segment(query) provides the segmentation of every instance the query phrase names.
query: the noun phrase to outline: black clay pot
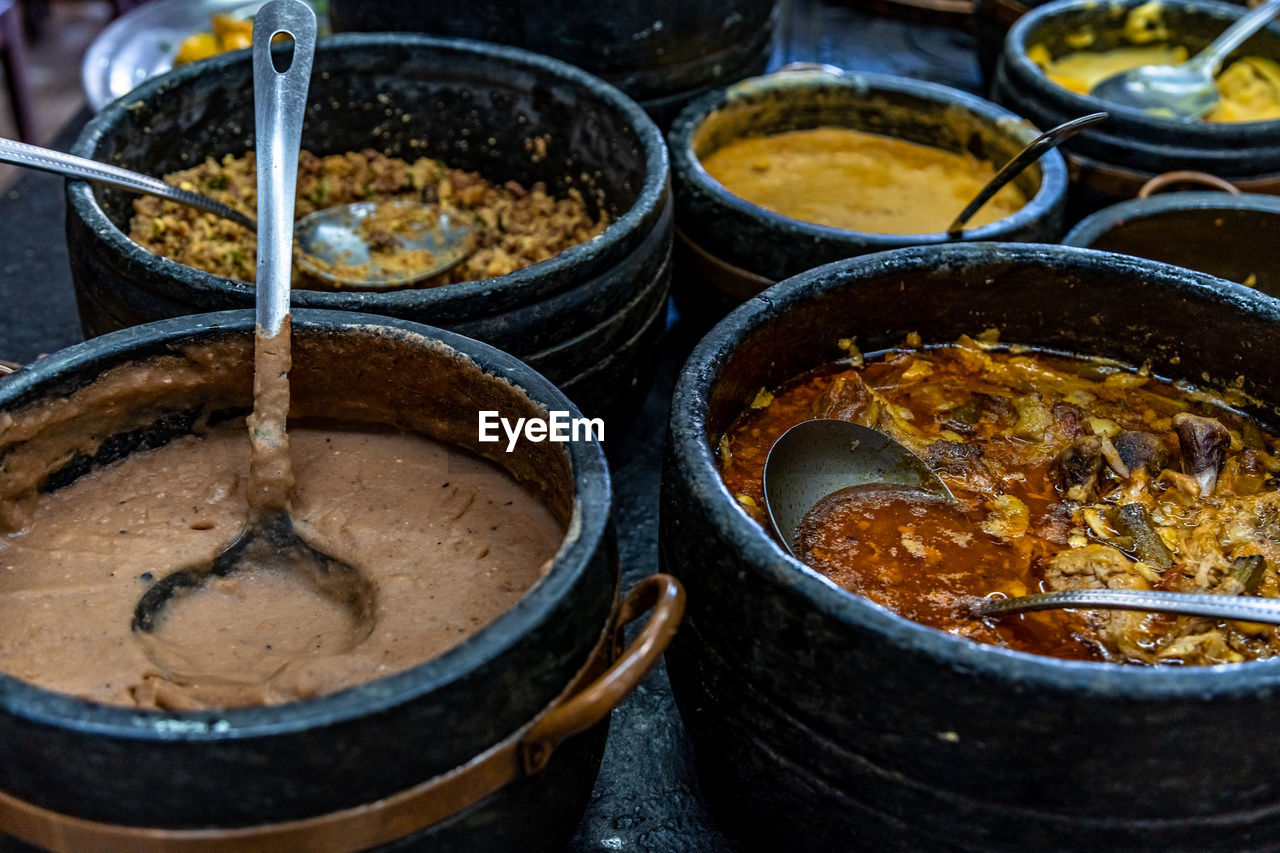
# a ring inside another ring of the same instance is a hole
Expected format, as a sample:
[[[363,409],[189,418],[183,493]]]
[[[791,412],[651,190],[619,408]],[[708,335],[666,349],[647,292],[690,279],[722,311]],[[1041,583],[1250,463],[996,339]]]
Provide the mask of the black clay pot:
[[[1236,196],[1220,192],[1185,192],[1132,200],[1104,208],[1081,221],[1063,238],[1063,244],[1137,256],[1206,272],[1231,281],[1248,282],[1267,295],[1280,296],[1280,268],[1275,249],[1280,243],[1280,197],[1248,194]]]
[[[1042,4],[1043,0],[974,0],[973,7],[972,24],[979,65],[983,80],[989,88],[994,76],[995,68],[1009,28],[1029,9]]]
[[[381,293],[294,291],[293,306],[360,311],[431,323],[487,342],[530,362],[553,381],[562,384],[611,354],[642,327],[669,287],[668,257],[672,234],[667,155],[659,130],[635,104],[611,86],[564,63],[511,48],[408,34],[349,35],[324,39],[317,50],[302,145],[320,155],[375,147],[392,156],[434,156],[458,168],[479,171],[492,181],[545,182],[555,194],[575,187],[614,218],[602,236],[545,261],[501,277],[439,288]],[[248,54],[223,56],[152,79],[106,108],[85,127],[74,148],[77,154],[157,176],[190,166],[210,155],[237,154],[253,148],[252,79]],[[123,192],[69,182],[67,225],[73,279],[87,335],[166,317],[253,305],[253,288],[151,255],[126,237],[133,199]],[[651,377],[636,360],[619,359],[612,379],[643,397]],[[594,399],[580,396],[574,400],[592,415],[614,416]],[[538,136],[547,138],[547,156],[539,156],[527,143]]]
[[[708,175],[700,159],[737,138],[825,126],[849,127],[954,151],[966,151],[1001,165],[1040,133],[1005,109],[957,90],[925,82],[883,75],[789,70],[743,82],[699,100],[683,110],[668,133],[676,193],[678,239],[674,291],[681,309],[718,318],[733,306],[776,281],[835,260],[909,245],[947,243],[946,233],[906,235],[856,232],[794,220],[739,198]],[[1022,209],[1005,218],[964,232],[964,240],[1052,241],[1060,237],[1067,179],[1064,161],[1053,150],[1014,181],[1030,201]]]
[[[0,673],[0,795],[90,821],[161,828],[242,827],[311,817],[378,801],[459,766],[523,727],[566,687],[610,624],[619,577],[610,518],[610,479],[600,446],[592,441],[527,444],[511,454],[477,442],[477,409],[497,409],[512,417],[575,408],[552,384],[520,362],[482,343],[413,323],[351,313],[302,310],[294,318],[293,416],[318,415],[421,432],[481,453],[512,472],[551,507],[570,530],[548,573],[511,609],[453,650],[400,674],[314,699],[275,706],[207,712],[157,712],[101,705],[44,690]],[[134,409],[88,409],[77,417],[87,443],[71,463],[77,472],[183,435],[205,407],[248,407],[252,370],[252,312],[226,312],[155,323],[103,336],[52,355],[0,380],[0,412],[16,414],[28,406],[77,394],[111,368],[168,357],[183,360],[192,346],[212,347],[221,355],[192,396],[160,396]],[[395,849],[560,851],[567,843],[588,801],[603,748],[607,724],[565,741],[542,772],[520,779],[434,827],[393,845]],[[41,453],[43,431],[18,452]]]
[[[331,0],[328,11],[335,30],[382,31],[410,31],[490,41],[529,49],[570,62],[609,81],[637,100],[658,122],[667,123],[685,103],[710,88],[763,71],[780,8],[779,0],[664,0],[610,4],[606,15],[598,5],[582,0],[557,0],[536,4],[514,4],[500,0],[477,0],[426,5],[412,0]]]
[[[1052,246],[969,244],[905,249],[832,264],[781,283],[726,317],[694,350],[676,385],[663,473],[660,539],[663,563],[687,585],[690,608],[680,636],[667,653],[669,675],[710,794],[737,835],[763,850],[966,850],[1273,849],[1280,832],[1280,758],[1269,746],[1280,734],[1280,659],[1233,666],[1152,669],[1053,659],[982,645],[911,622],[833,585],[789,556],[739,507],[720,479],[715,450],[718,437],[758,391],[844,356],[836,341],[853,335],[866,353],[898,344],[909,331],[934,344],[996,326],[1003,340],[1150,365],[1154,374],[1224,385],[1242,375],[1244,391],[1269,407],[1280,403],[1280,303],[1242,287],[1188,270],[1120,255]]]
[[[1280,193],[1280,120],[1238,123],[1188,122],[1165,119],[1074,93],[1049,81],[1027,54],[1028,47],[1042,43],[1054,57],[1079,49],[1071,43],[1083,30],[1093,34],[1090,51],[1130,44],[1123,36],[1124,16],[1144,0],[1123,0],[1102,4],[1086,0],[1055,0],[1030,11],[1009,28],[992,87],[993,98],[1045,128],[1084,114],[1107,110],[1112,117],[1065,142],[1062,147],[1072,167],[1072,206],[1080,213],[1135,196],[1142,185],[1157,174],[1178,170],[1195,170],[1226,178],[1253,192]],[[1159,6],[1161,18],[1174,40],[1193,55],[1246,11],[1240,6],[1209,0],[1186,0]],[[1280,27],[1273,24],[1254,35],[1227,59],[1252,55],[1280,61]]]

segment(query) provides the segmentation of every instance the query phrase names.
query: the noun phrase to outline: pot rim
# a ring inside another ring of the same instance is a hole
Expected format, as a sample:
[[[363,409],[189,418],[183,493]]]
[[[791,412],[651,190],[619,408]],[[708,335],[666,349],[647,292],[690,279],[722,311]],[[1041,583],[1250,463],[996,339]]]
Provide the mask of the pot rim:
[[[1105,5],[1093,0],[1051,0],[1045,4],[1032,7],[1011,26],[1006,34],[1000,58],[1008,70],[1026,81],[1034,81],[1035,94],[1048,96],[1065,106],[1072,115],[1106,111],[1149,130],[1164,131],[1175,129],[1184,134],[1185,144],[1222,145],[1238,140],[1244,141],[1263,133],[1280,133],[1280,119],[1239,122],[1188,122],[1151,115],[1140,110],[1073,92],[1050,81],[1043,71],[1026,55],[1031,32],[1049,18],[1072,12],[1119,8],[1128,10],[1145,4],[1148,0],[1111,0]],[[1185,10],[1215,18],[1229,24],[1248,12],[1247,8],[1218,0],[1194,0],[1178,4]],[[1280,25],[1267,24],[1273,35],[1280,37]]]
[[[707,172],[693,148],[693,137],[709,116],[720,108],[780,90],[816,87],[846,87],[862,93],[877,91],[912,95],[937,102],[942,107],[958,107],[992,124],[1023,146],[1041,134],[1028,120],[992,102],[960,90],[932,82],[879,73],[845,71],[838,74],[817,70],[788,70],[751,78],[710,92],[687,105],[675,119],[667,135],[673,170],[724,206],[764,227],[783,222],[800,237],[845,243],[889,249],[910,245],[957,242],[946,233],[892,234],[842,229],[788,217],[746,200],[728,190]],[[964,229],[962,241],[996,240],[1032,226],[1065,198],[1068,183],[1067,168],[1062,154],[1055,149],[1047,152],[1038,161],[1042,176],[1037,192],[1024,206],[1010,215],[979,227]]]
[[[1104,208],[1084,218],[1071,229],[1061,241],[1063,245],[1088,249],[1100,238],[1115,228],[1146,219],[1158,217],[1166,213],[1192,210],[1209,211],[1249,211],[1280,215],[1280,198],[1259,194],[1242,194],[1237,196],[1217,191],[1188,191],[1151,196],[1144,199],[1131,199]]]
[[[522,627],[543,623],[608,541],[612,500],[610,471],[598,441],[565,442],[574,481],[574,505],[564,538],[548,571],[514,605],[450,650],[402,672],[309,699],[269,706],[197,711],[161,711],[104,704],[45,689],[0,672],[0,712],[54,727],[65,727],[115,738],[154,741],[201,741],[247,739],[330,726],[365,717],[420,699],[441,687],[465,677],[522,640]],[[69,371],[92,369],[97,372],[125,361],[122,356],[162,344],[180,343],[229,329],[249,337],[255,328],[253,309],[239,309],[168,319],[116,331],[73,346],[36,361],[0,382],[0,409],[16,400],[20,406],[42,397],[42,390]],[[410,321],[353,312],[302,309],[293,313],[293,329],[391,335],[441,344],[499,380],[506,380],[544,408],[568,411],[571,417],[582,417],[581,411],[550,382],[519,360],[491,346],[454,333]]]
[[[1148,699],[1256,694],[1259,690],[1280,690],[1280,658],[1236,664],[1189,667],[1145,667],[1054,658],[974,642],[910,620],[842,588],[789,555],[738,504],[721,479],[707,425],[706,400],[727,360],[742,338],[766,325],[793,306],[845,288],[861,276],[909,275],[990,263],[994,257],[1002,265],[1051,263],[1089,272],[1101,263],[1139,275],[1156,286],[1198,291],[1198,295],[1267,317],[1280,324],[1280,303],[1240,285],[1190,270],[1120,254],[1046,244],[960,243],[946,246],[918,247],[866,255],[822,266],[775,285],[731,312],[698,343],[681,371],[673,396],[669,443],[683,487],[699,506],[700,515],[714,525],[714,535],[739,544],[741,563],[803,599],[818,613],[874,632],[905,651],[928,656],[942,666],[992,679]]]
[[[613,244],[643,238],[645,221],[654,216],[664,199],[669,175],[669,156],[659,128],[637,103],[610,84],[568,63],[518,48],[465,39],[436,37],[410,33],[346,33],[322,37],[317,44],[317,58],[349,51],[391,45],[441,55],[441,66],[446,68],[450,54],[478,56],[512,65],[524,71],[548,73],[585,90],[625,117],[644,153],[645,179],[630,207],[607,226],[600,236],[571,247],[546,260],[502,276],[430,288],[377,292],[350,290],[332,291],[296,289],[293,296],[295,307],[352,310],[346,307],[354,298],[362,311],[395,311],[529,287],[537,279],[558,280],[573,268],[593,265]],[[251,294],[254,285],[219,276],[155,255],[130,239],[102,210],[88,181],[67,178],[68,216],[78,216],[118,257],[131,264],[157,265],[161,275],[198,290]],[[222,75],[241,65],[247,80],[251,75],[251,52],[245,48],[179,67],[148,80],[100,110],[82,130],[70,152],[91,159],[110,127],[120,121],[132,106],[209,75]]]

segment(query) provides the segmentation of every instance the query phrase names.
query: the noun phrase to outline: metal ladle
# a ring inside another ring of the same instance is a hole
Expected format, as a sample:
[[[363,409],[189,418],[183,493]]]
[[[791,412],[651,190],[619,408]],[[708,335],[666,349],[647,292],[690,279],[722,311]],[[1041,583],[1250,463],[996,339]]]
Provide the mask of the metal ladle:
[[[474,226],[451,221],[448,215],[440,212],[437,225],[417,229],[413,237],[398,236],[398,249],[407,258],[424,257],[413,250],[425,249],[431,252],[431,263],[414,269],[384,268],[371,260],[369,243],[360,233],[360,223],[381,211],[394,210],[412,218],[415,211],[425,213],[433,209],[428,205],[408,200],[356,202],[317,210],[294,223],[293,234],[301,251],[298,258],[299,266],[310,275],[344,287],[380,290],[403,286],[442,273],[464,259],[472,251]],[[243,213],[206,196],[175,187],[153,177],[76,156],[6,139],[0,139],[0,161],[154,196],[218,215],[255,232],[258,224]],[[335,273],[333,269],[363,266],[365,278],[352,278]]]
[[[1108,77],[1092,87],[1089,94],[1093,97],[1136,110],[1187,120],[1197,120],[1215,107],[1220,99],[1214,77],[1226,57],[1280,12],[1280,0],[1269,0],[1240,18],[1193,58],[1177,65],[1145,65]]]
[[[996,193],[1047,152],[1088,127],[1109,117],[1107,112],[1098,112],[1063,123],[1042,134],[1026,146],[992,177],[949,225],[946,233],[953,238],[960,236],[964,226]]]
[[[802,518],[824,497],[851,487],[876,485],[920,492],[935,501],[955,502],[954,496],[934,471],[917,455],[883,432],[850,422],[832,419],[815,419],[796,424],[776,440],[766,459],[763,475],[763,489],[767,513],[777,535],[792,556],[799,558],[792,547]],[[971,610],[976,619],[1035,610],[1074,608],[1097,608],[1145,611],[1280,624],[1280,599],[1155,591],[1101,589],[1097,590],[1070,590],[1014,597],[998,595],[973,600]]]
[[[340,599],[362,620],[372,606],[370,585],[355,568],[314,548],[297,535],[288,507],[293,478],[285,423],[289,405],[290,329],[288,323],[291,256],[290,223],[296,188],[297,158],[315,41],[316,19],[311,7],[300,0],[270,0],[257,14],[254,25],[253,58],[259,192],[257,306],[255,344],[254,410],[248,422],[252,448],[248,493],[250,508],[248,523],[241,535],[208,565],[191,566],[172,573],[148,589],[135,607],[133,630],[151,633],[163,608],[178,591],[204,585],[211,576],[224,577],[252,568],[275,569],[297,575],[332,598]],[[272,59],[271,38],[282,33],[293,37],[292,58],[287,68],[279,71]]]

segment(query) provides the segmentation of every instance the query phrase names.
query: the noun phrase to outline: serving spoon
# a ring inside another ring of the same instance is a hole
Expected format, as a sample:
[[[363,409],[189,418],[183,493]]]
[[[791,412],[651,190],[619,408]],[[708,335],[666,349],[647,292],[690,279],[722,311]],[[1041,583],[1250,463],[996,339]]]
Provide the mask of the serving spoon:
[[[1220,100],[1214,77],[1227,56],[1280,12],[1280,0],[1269,0],[1241,17],[1194,57],[1177,65],[1144,65],[1111,76],[1095,84],[1090,91],[1091,96],[1118,105],[1150,113],[1166,114],[1171,117],[1186,120],[1197,120],[1215,107]]]
[[[357,619],[368,615],[372,598],[369,584],[355,568],[311,546],[297,534],[288,508],[294,481],[286,425],[290,394],[291,340],[289,313],[291,250],[290,224],[295,199],[298,150],[315,43],[316,19],[310,6],[300,0],[270,0],[255,17],[253,51],[258,181],[258,260],[254,378],[254,409],[248,419],[251,453],[248,487],[249,519],[243,533],[208,565],[191,566],[170,574],[149,588],[136,605],[133,622],[134,631],[152,632],[165,605],[180,591],[204,585],[211,576],[226,577],[253,568],[289,572],[356,611]],[[294,46],[288,66],[279,70],[272,57],[271,39],[281,33],[292,36]]]
[[[878,486],[915,491],[934,501],[955,502],[954,496],[937,474],[915,453],[883,432],[854,423],[833,419],[813,419],[791,426],[772,446],[764,464],[763,485],[766,512],[778,537],[791,556],[798,558],[793,545],[802,519],[820,500],[836,492],[859,486]],[[971,600],[970,612],[977,619],[1027,611],[1072,608],[1097,608],[1146,611],[1275,624],[1280,624],[1280,599],[1143,590],[1080,589],[1012,597],[999,594]]]
[[[960,236],[966,223],[1001,189],[1046,153],[1086,128],[1109,117],[1107,112],[1098,112],[1063,123],[1042,134],[1026,146],[1003,166],[982,188],[950,224],[946,232],[952,238]]]
[[[411,200],[363,201],[316,210],[294,223],[293,234],[300,249],[298,265],[312,276],[349,288],[382,290],[401,286],[442,273],[462,261],[472,251],[475,226],[450,220],[447,213],[439,213],[438,224],[428,228],[417,228],[411,236],[397,235],[398,249],[403,250],[402,258],[425,261],[417,266],[389,268],[378,265],[360,228],[362,222],[380,212],[399,211],[401,215],[431,217],[432,207]],[[166,183],[151,176],[45,148],[0,138],[0,161],[150,195],[215,214],[257,232],[256,220],[214,199]],[[355,267],[361,271],[359,276],[345,273]],[[417,250],[429,250],[429,257]]]

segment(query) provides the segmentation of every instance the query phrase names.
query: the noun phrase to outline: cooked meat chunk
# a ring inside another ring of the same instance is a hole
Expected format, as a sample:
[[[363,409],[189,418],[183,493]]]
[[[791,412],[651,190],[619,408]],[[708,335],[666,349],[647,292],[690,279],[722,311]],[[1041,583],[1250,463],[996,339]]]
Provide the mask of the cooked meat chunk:
[[[1146,470],[1149,475],[1154,476],[1166,465],[1169,457],[1168,449],[1159,437],[1151,433],[1134,430],[1125,430],[1115,436],[1112,442],[1121,460],[1132,474],[1141,469]]]
[[[1097,478],[1102,466],[1102,442],[1096,437],[1090,436],[1078,440],[1062,451],[1055,459],[1053,469],[1067,499],[1078,502],[1086,502],[1096,497]]]
[[[814,400],[812,411],[813,417],[838,419],[866,425],[875,421],[879,415],[876,398],[858,373],[848,372],[834,378],[823,393]]]
[[[1091,544],[1079,548],[1069,549],[1058,553],[1051,558],[1045,571],[1045,581],[1051,590],[1070,589],[1148,589],[1148,584],[1135,569],[1132,561],[1115,549],[1101,544]]]
[[[984,452],[980,445],[947,441],[935,441],[925,447],[923,457],[927,465],[937,473],[963,480],[968,488],[974,491],[990,494],[997,490],[997,479],[983,458]]]
[[[1219,474],[1225,461],[1226,450],[1230,440],[1228,430],[1216,419],[1183,412],[1172,417],[1172,424],[1178,435],[1184,462],[1184,470],[1195,478],[1200,487],[1202,496],[1207,497],[1213,494]]]

